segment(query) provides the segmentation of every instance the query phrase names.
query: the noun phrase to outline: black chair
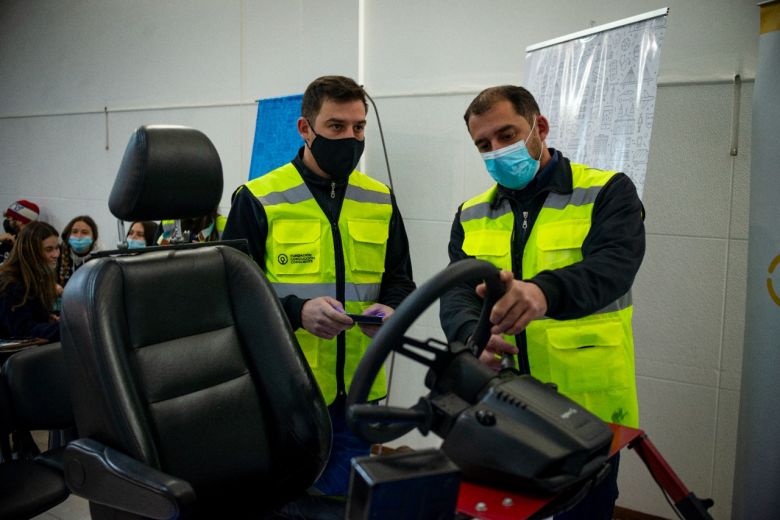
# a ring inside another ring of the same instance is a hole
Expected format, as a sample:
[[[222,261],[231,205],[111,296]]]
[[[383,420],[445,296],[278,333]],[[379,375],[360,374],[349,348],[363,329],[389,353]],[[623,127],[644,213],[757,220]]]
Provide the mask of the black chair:
[[[72,427],[74,423],[69,396],[66,371],[59,343],[33,347],[15,354],[5,362],[0,379],[0,434],[3,440],[3,461],[0,465],[0,519],[26,519],[42,513],[65,500],[69,493],[64,481],[62,459],[64,447],[56,447],[39,454],[29,434],[30,430],[64,430]],[[10,435],[15,435],[19,443],[12,448],[7,440]]]
[[[230,246],[205,244],[201,247],[171,248],[99,258],[80,268],[65,288],[62,313],[62,343],[71,377],[71,395],[80,438],[67,446],[65,457],[66,480],[72,492],[89,500],[92,519],[183,518],[231,518],[248,509],[258,518],[304,493],[323,470],[330,450],[331,432],[327,408],[274,291],[256,264],[245,254]],[[140,127],[131,138],[108,204],[116,217],[127,221],[194,217],[216,206],[221,196],[222,174],[218,154],[206,136],[195,130],[178,127]]]

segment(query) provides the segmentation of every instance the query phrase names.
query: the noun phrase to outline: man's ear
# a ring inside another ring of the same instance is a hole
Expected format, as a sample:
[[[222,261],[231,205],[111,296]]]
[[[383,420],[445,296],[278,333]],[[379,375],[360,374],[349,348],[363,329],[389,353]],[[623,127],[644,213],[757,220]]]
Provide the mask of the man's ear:
[[[297,121],[297,130],[302,139],[308,143],[308,140],[311,128],[309,123],[307,119],[303,117],[299,117]]]
[[[544,115],[538,115],[536,119],[536,124],[539,134],[541,141],[545,141],[549,133],[549,122]]]

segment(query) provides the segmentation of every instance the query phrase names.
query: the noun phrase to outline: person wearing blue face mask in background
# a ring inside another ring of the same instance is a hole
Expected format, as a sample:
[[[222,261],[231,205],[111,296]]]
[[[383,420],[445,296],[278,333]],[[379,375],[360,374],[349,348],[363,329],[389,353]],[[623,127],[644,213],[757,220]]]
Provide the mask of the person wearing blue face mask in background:
[[[150,246],[155,245],[154,238],[158,227],[156,223],[151,221],[134,221],[131,225],[126,237],[128,249],[138,249]]]
[[[72,219],[63,229],[61,236],[61,254],[58,261],[57,270],[58,284],[64,287],[74,272],[90,258],[91,253],[99,250],[98,235],[98,229],[94,220],[86,215],[81,215]]]
[[[491,311],[492,335],[480,360],[498,370],[504,356],[513,356],[517,370],[558,386],[558,390],[607,422],[638,427],[630,289],[645,252],[644,210],[632,181],[623,173],[599,170],[569,161],[561,152],[545,145],[550,126],[530,92],[518,86],[502,86],[485,89],[471,103],[464,116],[469,133],[496,185],[460,205],[452,225],[449,252],[451,263],[469,257],[484,259],[499,267],[506,292]],[[440,321],[449,341],[466,342],[473,332],[480,313],[485,287],[463,284],[450,290],[441,300]],[[577,506],[555,518],[611,519],[617,495],[618,458],[611,458],[612,471]]]

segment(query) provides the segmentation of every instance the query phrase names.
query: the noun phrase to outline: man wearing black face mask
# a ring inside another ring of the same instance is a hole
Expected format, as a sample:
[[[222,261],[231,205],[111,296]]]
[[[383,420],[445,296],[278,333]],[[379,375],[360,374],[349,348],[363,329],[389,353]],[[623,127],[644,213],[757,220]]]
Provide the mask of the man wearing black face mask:
[[[23,227],[31,222],[36,221],[40,213],[39,207],[34,203],[24,199],[13,202],[4,212],[3,230],[0,234],[0,264],[5,261],[10,254],[15,242],[16,237]]]
[[[397,306],[414,288],[407,236],[400,213],[389,188],[354,169],[363,153],[367,106],[364,90],[348,77],[327,76],[316,79],[305,90],[297,129],[305,144],[291,162],[243,185],[233,195],[232,206],[223,235],[225,239],[246,238],[252,255],[276,290],[330,410],[334,433],[334,443],[328,467],[315,487],[325,495],[346,495],[351,457],[367,454],[370,448],[354,437],[344,423],[344,401],[355,370],[378,327],[360,324],[357,328],[347,313],[390,317]],[[381,374],[371,391],[370,399],[380,399],[386,395],[386,382]]]

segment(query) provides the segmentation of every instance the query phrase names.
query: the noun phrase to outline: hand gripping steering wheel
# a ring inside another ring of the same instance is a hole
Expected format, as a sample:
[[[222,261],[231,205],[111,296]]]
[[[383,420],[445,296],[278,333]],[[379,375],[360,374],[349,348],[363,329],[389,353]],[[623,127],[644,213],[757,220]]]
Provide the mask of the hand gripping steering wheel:
[[[490,338],[489,316],[495,302],[504,291],[496,267],[484,261],[468,259],[453,264],[411,294],[377,334],[358,367],[347,400],[347,421],[354,434],[369,442],[380,443],[395,439],[416,427],[425,435],[431,430],[444,440],[441,449],[460,469],[465,478],[494,486],[557,493],[567,490],[555,506],[575,500],[590,486],[601,480],[610,469],[606,463],[613,433],[603,421],[549,385],[505,366],[498,374],[477,359]],[[456,283],[486,281],[487,293],[475,331],[467,345],[457,342],[448,344],[433,340],[422,342],[403,335],[425,309]],[[364,405],[373,381],[391,350],[430,367],[424,382],[431,392],[409,408]]]
[[[426,379],[426,384],[430,387],[437,371],[452,360],[453,356],[461,354],[464,349],[468,349],[478,358],[490,337],[490,313],[494,303],[503,293],[498,269],[487,261],[472,259],[466,259],[450,265],[412,293],[401,305],[376,335],[356,370],[347,398],[348,422],[354,433],[368,442],[381,443],[395,439],[417,427],[426,435],[431,425],[431,411],[425,398],[410,408],[365,405],[372,385],[379,371],[390,353],[394,351],[431,368]],[[466,347],[455,342],[452,346],[433,340],[422,342],[403,335],[417,318],[449,289],[459,283],[471,282],[484,280],[487,285],[487,293],[475,331]],[[472,366],[471,370],[481,373],[479,380],[483,383],[496,375],[487,367]],[[407,345],[434,355],[432,359],[410,349]],[[476,358],[472,358],[472,363],[477,363]]]

